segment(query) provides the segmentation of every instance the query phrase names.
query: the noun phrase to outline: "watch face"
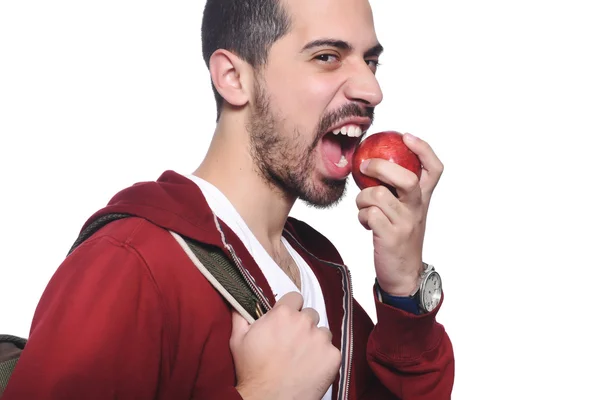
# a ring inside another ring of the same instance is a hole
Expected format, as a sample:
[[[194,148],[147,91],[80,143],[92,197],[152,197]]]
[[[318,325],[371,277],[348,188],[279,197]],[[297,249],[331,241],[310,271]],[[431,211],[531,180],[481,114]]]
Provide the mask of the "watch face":
[[[440,275],[436,272],[432,272],[427,278],[424,284],[422,298],[423,306],[428,312],[433,310],[439,303],[441,299],[442,291],[442,285]]]

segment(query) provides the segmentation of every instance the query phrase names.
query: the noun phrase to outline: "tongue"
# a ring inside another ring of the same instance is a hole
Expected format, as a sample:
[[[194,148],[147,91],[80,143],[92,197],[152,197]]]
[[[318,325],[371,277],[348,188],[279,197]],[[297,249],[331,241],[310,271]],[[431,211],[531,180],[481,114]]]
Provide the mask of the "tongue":
[[[323,137],[322,142],[322,146],[323,152],[325,156],[332,164],[336,164],[339,162],[342,155],[342,149],[340,141],[335,139],[335,136],[331,134],[328,134]]]

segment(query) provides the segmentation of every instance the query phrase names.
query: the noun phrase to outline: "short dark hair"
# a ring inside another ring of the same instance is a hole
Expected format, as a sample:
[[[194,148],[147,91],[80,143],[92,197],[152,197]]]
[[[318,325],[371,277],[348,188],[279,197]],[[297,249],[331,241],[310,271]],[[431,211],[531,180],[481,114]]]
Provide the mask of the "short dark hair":
[[[203,16],[201,32],[203,57],[207,66],[213,53],[219,49],[224,49],[232,52],[256,68],[264,65],[267,61],[269,52],[272,45],[289,31],[291,23],[290,18],[280,0],[207,0]],[[224,100],[213,84],[212,86],[217,106],[217,120],[219,119],[222,109]]]

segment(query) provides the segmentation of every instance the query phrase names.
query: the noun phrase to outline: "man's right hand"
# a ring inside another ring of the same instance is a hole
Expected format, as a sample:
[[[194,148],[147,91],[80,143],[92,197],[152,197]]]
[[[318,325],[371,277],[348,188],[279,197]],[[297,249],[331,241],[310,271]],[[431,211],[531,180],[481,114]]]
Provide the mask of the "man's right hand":
[[[237,378],[237,390],[245,400],[264,400],[293,399],[320,400],[324,395],[335,378],[341,364],[341,353],[331,342],[331,332],[323,327],[317,327],[320,315],[312,308],[302,309],[303,299],[299,293],[293,291],[283,296],[271,310],[251,325],[234,310],[233,315],[233,325],[230,345],[235,365]]]

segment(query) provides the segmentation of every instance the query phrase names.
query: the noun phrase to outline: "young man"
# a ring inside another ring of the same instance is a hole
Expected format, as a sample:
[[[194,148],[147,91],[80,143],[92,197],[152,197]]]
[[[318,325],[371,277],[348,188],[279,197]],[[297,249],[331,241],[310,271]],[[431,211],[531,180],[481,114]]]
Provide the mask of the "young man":
[[[426,216],[431,195],[442,173],[442,165],[428,144],[407,134],[404,141],[420,158],[424,169],[420,180],[411,172],[386,160],[374,159],[362,165],[363,172],[396,188],[396,196],[383,186],[364,189],[357,198],[358,220],[373,233],[377,282],[374,289],[378,323],[374,325],[352,296],[348,271],[333,245],[308,225],[287,216],[297,198],[319,207],[333,206],[343,195],[353,150],[372,121],[374,107],[383,99],[375,74],[382,49],[376,36],[368,0],[207,0],[203,23],[203,50],[211,75],[218,107],[217,129],[206,157],[193,175],[183,176],[167,170],[156,182],[139,183],[119,193],[89,220],[114,211],[137,216],[110,223],[75,250],[57,270],[40,301],[34,317],[30,337],[3,399],[316,399],[450,399],[454,376],[454,356],[449,338],[435,318],[441,304],[420,304],[420,296],[412,296],[421,285],[424,271],[422,252]],[[270,310],[251,325],[238,315],[199,272],[167,230],[219,247],[244,267]]]

